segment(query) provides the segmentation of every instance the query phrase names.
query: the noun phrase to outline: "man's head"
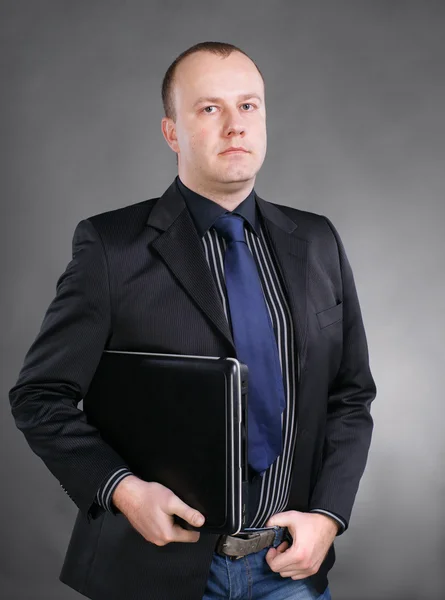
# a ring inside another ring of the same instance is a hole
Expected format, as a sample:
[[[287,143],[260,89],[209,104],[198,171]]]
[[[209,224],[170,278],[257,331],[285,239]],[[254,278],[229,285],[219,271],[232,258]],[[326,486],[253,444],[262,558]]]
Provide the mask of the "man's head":
[[[265,94],[263,77],[254,62],[242,51],[233,45],[214,42],[206,42],[196,45],[183,52],[170,66],[165,75],[162,86],[162,94],[165,116],[162,120],[162,130],[167,143],[177,154],[179,175],[185,184],[197,190],[219,193],[232,192],[253,186],[256,176],[265,158],[267,144]],[[244,148],[247,152],[222,153],[231,146]]]

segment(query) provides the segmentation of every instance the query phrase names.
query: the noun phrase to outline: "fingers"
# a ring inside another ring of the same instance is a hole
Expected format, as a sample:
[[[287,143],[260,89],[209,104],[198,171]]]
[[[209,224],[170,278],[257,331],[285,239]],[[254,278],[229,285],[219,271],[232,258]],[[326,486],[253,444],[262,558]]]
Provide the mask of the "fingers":
[[[169,512],[171,515],[175,514],[183,519],[191,525],[196,527],[200,527],[204,524],[205,520],[204,516],[198,511],[194,509],[185,503],[178,497],[176,495],[172,495],[172,499],[169,508]]]
[[[290,578],[294,579],[294,580],[307,578],[309,576],[307,572],[292,570],[294,571],[286,571],[280,572],[281,577],[286,578]]]
[[[275,548],[270,548],[266,554],[265,558],[267,562],[269,565],[270,567],[271,562],[275,557],[277,554],[277,549]]]
[[[277,548],[276,547],[277,553],[281,553],[285,551],[289,548],[289,544],[287,541],[283,541]]]
[[[311,567],[307,567],[303,568],[302,565],[295,564],[295,560],[279,568],[276,567],[277,561],[269,561],[270,568],[275,572],[279,573],[282,578],[290,577],[295,580],[300,579],[306,578],[316,573],[318,569]],[[278,552],[275,557],[279,557],[280,555]]]
[[[296,515],[298,511],[285,511],[287,512],[277,513],[267,521],[266,526],[279,526],[283,527],[292,526]]]
[[[271,569],[272,570],[280,573],[286,570],[292,569],[296,570],[296,564],[295,556],[293,550],[288,547],[285,548],[281,543],[282,548],[279,553],[277,550],[274,555],[271,554],[267,561]]]
[[[138,501],[129,503],[129,509],[124,513],[131,525],[149,542],[158,546],[164,546],[172,542],[197,542],[200,537],[200,531],[189,531],[174,522],[174,515],[178,515],[181,519],[193,527],[201,527],[205,521],[204,516],[198,511],[190,507],[174,494],[171,490],[156,482],[145,482],[141,480],[142,491],[138,496]]]
[[[179,525],[175,524],[172,527],[172,541],[176,542],[191,543],[195,543],[199,540],[200,536],[200,532],[186,530]]]
[[[288,541],[283,541],[278,547],[274,548],[270,548],[266,554],[266,560],[270,567],[271,565],[273,560],[280,554],[284,552],[288,549],[289,545]]]

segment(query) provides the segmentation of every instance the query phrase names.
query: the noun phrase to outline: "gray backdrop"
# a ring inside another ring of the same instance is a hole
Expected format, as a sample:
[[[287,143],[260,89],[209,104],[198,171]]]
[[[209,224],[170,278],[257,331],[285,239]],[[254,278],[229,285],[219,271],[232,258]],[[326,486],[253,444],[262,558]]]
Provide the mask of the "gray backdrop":
[[[445,6],[441,1],[366,0],[202,2],[144,1],[3,0],[0,7],[2,88],[0,98],[1,120],[1,327],[2,335],[1,472],[0,517],[1,521],[0,596],[6,600],[66,600],[81,597],[57,580],[77,509],[40,460],[30,450],[13,421],[7,395],[55,291],[55,282],[71,258],[71,237],[78,221],[91,215],[160,195],[177,175],[174,155],[162,138],[160,87],[165,69],[180,52],[198,41],[213,40],[235,43],[252,55],[265,75],[269,136],[268,153],[255,187],[265,199],[328,215],[341,233],[355,272],[379,395],[374,404],[375,432],[368,466],[358,494],[349,531],[337,543],[338,560],[330,581],[334,600],[438,600],[445,597],[442,562],[445,558],[443,398],[444,347],[444,204]]]

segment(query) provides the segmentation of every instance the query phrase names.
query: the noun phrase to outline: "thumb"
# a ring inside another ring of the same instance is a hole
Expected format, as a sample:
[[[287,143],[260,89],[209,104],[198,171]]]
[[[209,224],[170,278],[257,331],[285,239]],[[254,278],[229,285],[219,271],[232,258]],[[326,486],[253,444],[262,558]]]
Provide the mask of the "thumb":
[[[270,518],[269,519],[266,524],[267,527],[271,527],[275,526],[284,527],[288,526],[290,523],[290,518],[289,512],[281,512],[283,513],[278,513],[274,515]]]
[[[191,525],[198,527],[203,525],[205,521],[204,516],[198,511],[194,509],[182,501],[182,500],[176,496],[174,505],[172,507],[172,512],[186,521]]]

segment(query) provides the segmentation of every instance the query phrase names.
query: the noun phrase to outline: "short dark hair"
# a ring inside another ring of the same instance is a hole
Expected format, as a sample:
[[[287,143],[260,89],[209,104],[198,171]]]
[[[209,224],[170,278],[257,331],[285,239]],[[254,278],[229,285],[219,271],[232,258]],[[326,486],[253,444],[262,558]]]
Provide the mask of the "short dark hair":
[[[232,52],[236,51],[241,53],[248,57],[254,63],[264,82],[264,78],[260,70],[251,57],[238,47],[229,43],[208,41],[196,44],[186,50],[179,55],[168,68],[164,76],[162,84],[162,101],[166,118],[171,118],[176,122],[176,115],[173,97],[173,90],[174,78],[177,67],[186,57],[199,52],[208,52],[225,57],[229,56]]]

